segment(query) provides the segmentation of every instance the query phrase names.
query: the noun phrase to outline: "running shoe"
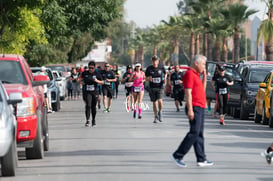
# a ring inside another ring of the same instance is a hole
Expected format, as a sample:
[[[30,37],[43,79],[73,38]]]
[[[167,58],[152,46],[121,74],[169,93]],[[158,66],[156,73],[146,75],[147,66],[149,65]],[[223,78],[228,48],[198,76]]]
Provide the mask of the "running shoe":
[[[225,125],[224,119],[220,119],[220,125]]]
[[[110,112],[110,108],[107,108],[107,112],[109,113]]]
[[[153,123],[157,123],[158,118],[159,117],[155,116]]]
[[[268,154],[266,149],[264,152],[261,152],[261,156],[265,157],[268,164],[271,164],[273,153],[273,152],[269,152]]]
[[[106,112],[104,113],[108,112],[108,109],[106,108],[105,107],[103,112]]]
[[[85,125],[86,127],[90,127],[90,121],[86,121]]]
[[[177,108],[176,112],[179,112],[180,110],[181,109]]]
[[[136,118],[136,112],[133,112],[133,118]]]
[[[140,115],[138,115],[138,119],[142,119],[142,116]]]
[[[187,167],[187,166],[183,160],[182,159],[178,159],[173,156],[173,155],[172,153],[171,158],[175,163],[176,165],[183,168]]]
[[[206,160],[203,162],[197,162],[197,166],[204,167],[212,166],[215,164],[213,162]]]

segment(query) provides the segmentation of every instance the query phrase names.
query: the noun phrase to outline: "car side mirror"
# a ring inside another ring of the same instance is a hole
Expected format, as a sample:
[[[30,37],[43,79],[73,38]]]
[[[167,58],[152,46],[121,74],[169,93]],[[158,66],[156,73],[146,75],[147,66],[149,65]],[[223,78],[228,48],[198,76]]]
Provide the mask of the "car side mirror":
[[[17,103],[21,103],[23,98],[22,95],[22,93],[10,93],[9,95],[8,104],[16,105]]]
[[[262,88],[266,88],[266,83],[263,82],[259,84],[259,87]]]

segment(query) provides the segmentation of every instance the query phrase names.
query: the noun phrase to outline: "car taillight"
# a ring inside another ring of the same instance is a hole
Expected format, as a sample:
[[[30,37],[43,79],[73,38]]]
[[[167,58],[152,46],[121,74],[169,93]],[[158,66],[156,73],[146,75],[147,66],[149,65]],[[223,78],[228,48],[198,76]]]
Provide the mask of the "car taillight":
[[[17,105],[17,116],[27,116],[34,115],[35,113],[35,108],[34,99],[31,97],[27,98],[23,98],[22,102],[18,104]]]

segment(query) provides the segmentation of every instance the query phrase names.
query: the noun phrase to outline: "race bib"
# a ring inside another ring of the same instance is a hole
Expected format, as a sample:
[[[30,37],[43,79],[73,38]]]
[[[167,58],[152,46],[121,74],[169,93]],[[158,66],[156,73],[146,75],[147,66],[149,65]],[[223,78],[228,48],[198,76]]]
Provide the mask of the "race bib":
[[[140,92],[142,87],[134,87],[134,92]]]
[[[227,88],[219,88],[219,94],[227,94]]]
[[[110,82],[109,82],[105,80],[104,83],[106,85],[110,85]]]
[[[175,85],[179,85],[179,80],[176,80],[174,81]]]
[[[95,86],[93,85],[86,85],[86,90],[89,91],[94,91],[95,90]]]
[[[161,83],[161,78],[159,77],[155,78],[152,78],[153,83]]]

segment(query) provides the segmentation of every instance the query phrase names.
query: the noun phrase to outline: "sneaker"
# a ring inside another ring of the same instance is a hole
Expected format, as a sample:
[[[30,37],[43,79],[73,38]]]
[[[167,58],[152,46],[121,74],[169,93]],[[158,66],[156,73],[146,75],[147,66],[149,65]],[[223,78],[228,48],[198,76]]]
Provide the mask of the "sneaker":
[[[109,113],[110,112],[110,108],[107,108],[107,112]]]
[[[133,112],[133,118],[136,118],[136,112]]]
[[[187,167],[187,166],[183,160],[182,159],[178,159],[173,156],[173,155],[172,153],[171,158],[175,163],[176,165],[183,168]]]
[[[90,127],[90,121],[86,121],[85,125],[86,127]]]
[[[162,122],[162,119],[161,112],[158,112],[158,121],[161,122]]]
[[[214,163],[210,161],[207,160],[203,162],[197,162],[197,166],[203,167],[212,166],[214,165]]]
[[[138,115],[138,119],[141,119],[143,117],[140,115]]]
[[[92,127],[95,128],[96,126],[96,124],[93,124]]]
[[[261,152],[261,156],[265,157],[268,164],[271,164],[273,153],[273,152],[267,153],[267,150],[263,151],[265,152]]]
[[[106,108],[105,107],[103,112],[106,112],[104,113],[108,112],[108,109]]]
[[[50,108],[47,112],[48,113],[52,113],[53,112]]]
[[[180,110],[181,109],[177,108],[176,112],[179,112]]]

